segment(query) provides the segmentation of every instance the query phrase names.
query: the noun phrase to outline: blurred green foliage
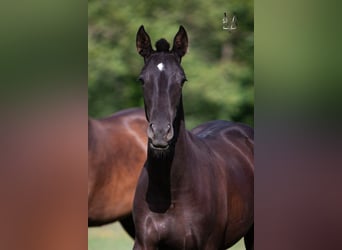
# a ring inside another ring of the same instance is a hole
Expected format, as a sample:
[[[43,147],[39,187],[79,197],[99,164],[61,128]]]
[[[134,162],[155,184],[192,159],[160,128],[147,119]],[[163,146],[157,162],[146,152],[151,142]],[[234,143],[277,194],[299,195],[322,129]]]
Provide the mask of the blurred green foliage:
[[[142,1],[134,0],[130,1],[90,0],[88,4],[88,93],[89,115],[95,117],[102,117],[121,109],[137,106],[143,107],[143,101],[140,83],[137,78],[143,65],[143,59],[136,53],[135,38],[138,28],[143,24],[150,36],[153,44],[160,38],[166,38],[171,44],[180,24],[184,26],[188,33],[190,43],[188,54],[183,58],[182,63],[188,79],[183,89],[183,98],[187,127],[191,128],[203,122],[216,119],[232,120],[254,125],[254,101],[254,27],[253,0],[216,0],[212,1],[198,0],[185,1],[181,0],[167,1]],[[238,19],[238,29],[231,32],[222,29],[222,18],[225,11],[231,19],[233,12]]]

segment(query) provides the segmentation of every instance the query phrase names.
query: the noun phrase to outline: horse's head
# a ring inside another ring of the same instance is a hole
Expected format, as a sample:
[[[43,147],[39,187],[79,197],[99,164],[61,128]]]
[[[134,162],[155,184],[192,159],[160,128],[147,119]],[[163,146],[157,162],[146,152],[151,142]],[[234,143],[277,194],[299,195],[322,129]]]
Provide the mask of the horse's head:
[[[188,40],[186,32],[184,28],[180,26],[179,30],[175,36],[172,49],[169,51],[170,45],[165,39],[160,39],[156,44],[156,50],[152,49],[150,38],[142,25],[137,32],[136,42],[136,46],[139,53],[144,59],[145,64],[138,79],[142,82],[146,116],[149,123],[148,131],[148,135],[150,146],[156,149],[162,150],[168,148],[170,143],[174,138],[174,123],[177,113],[178,106],[181,102],[182,90],[183,83],[187,80],[185,74],[180,64],[182,58],[186,53],[188,45]]]

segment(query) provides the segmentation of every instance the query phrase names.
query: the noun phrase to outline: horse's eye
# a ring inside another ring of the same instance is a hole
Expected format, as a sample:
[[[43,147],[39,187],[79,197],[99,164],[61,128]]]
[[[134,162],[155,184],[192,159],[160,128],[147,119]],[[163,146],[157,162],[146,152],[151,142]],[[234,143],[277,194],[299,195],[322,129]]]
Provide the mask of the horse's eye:
[[[141,84],[144,84],[144,79],[141,77],[139,77],[138,80]]]

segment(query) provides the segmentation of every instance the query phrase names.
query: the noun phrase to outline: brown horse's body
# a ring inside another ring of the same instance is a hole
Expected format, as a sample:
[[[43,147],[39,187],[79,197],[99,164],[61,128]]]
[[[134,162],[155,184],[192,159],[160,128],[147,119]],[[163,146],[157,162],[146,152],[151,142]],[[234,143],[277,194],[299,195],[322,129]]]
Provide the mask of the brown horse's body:
[[[96,226],[101,225],[119,220],[123,225],[130,235],[134,237],[134,228],[131,217],[132,205],[135,190],[139,174],[146,159],[146,148],[147,138],[146,134],[147,124],[143,109],[129,109],[117,113],[109,117],[97,120],[93,119],[88,119],[88,223],[89,226]]]
[[[185,74],[180,64],[181,59],[186,53],[188,42],[186,31],[182,26],[175,37],[172,51],[169,50],[169,45],[165,39],[159,40],[156,44],[157,51],[152,50],[150,39],[142,25],[137,34],[137,50],[144,58],[145,63],[139,78],[142,83],[146,115],[149,125],[147,130],[148,140],[147,160],[141,173],[135,194],[133,211],[136,233],[134,250],[222,250],[231,246],[244,237],[245,245],[247,250],[254,250],[254,159],[253,155],[254,141],[254,130],[246,125],[224,121],[213,121],[202,124],[190,132],[185,129],[185,121],[182,98],[182,89],[186,79]]]

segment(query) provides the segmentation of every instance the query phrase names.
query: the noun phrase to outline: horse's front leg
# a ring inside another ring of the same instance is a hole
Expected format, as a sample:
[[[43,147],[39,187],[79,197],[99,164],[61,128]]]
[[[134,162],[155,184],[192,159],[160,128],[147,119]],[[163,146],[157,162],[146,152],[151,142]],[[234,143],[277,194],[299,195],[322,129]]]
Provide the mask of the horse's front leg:
[[[246,249],[247,250],[254,250],[254,224],[253,224],[247,233],[244,237],[244,241]]]

